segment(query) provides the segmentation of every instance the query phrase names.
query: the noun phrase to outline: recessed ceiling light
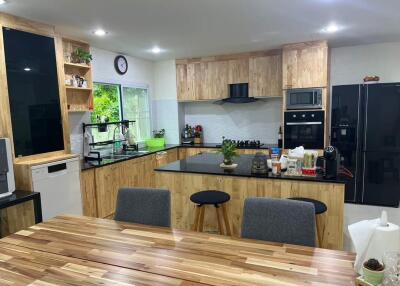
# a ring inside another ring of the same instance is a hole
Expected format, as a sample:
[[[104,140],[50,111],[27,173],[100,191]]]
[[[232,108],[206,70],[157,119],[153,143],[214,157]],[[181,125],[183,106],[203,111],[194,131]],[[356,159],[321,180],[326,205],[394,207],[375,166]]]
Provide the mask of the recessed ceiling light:
[[[340,27],[334,23],[332,23],[322,29],[321,32],[326,33],[334,33],[340,30]]]
[[[104,30],[102,29],[98,29],[93,32],[96,36],[104,36],[108,33]]]
[[[155,54],[159,54],[161,51],[162,50],[158,47],[156,46],[152,48],[151,51],[151,52]]]
[[[31,72],[31,68],[27,67],[25,67],[24,70],[25,71],[29,72],[30,70]]]
[[[2,5],[8,2],[5,0],[0,0],[0,5]]]

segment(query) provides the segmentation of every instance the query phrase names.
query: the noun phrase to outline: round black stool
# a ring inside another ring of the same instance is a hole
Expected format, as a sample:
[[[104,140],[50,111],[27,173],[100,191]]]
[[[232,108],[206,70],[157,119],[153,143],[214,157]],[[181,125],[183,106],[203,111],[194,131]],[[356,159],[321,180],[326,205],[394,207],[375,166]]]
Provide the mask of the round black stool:
[[[293,197],[288,199],[292,200],[308,202],[313,204],[315,209],[316,221],[317,239],[318,245],[316,246],[320,246],[322,242],[324,231],[324,226],[322,221],[321,220],[321,215],[325,213],[327,211],[327,207],[326,204],[318,200],[307,198],[297,197]]]
[[[226,193],[221,191],[211,190],[207,190],[192,194],[190,198],[191,201],[196,204],[195,219],[192,230],[197,231],[203,231],[204,220],[205,208],[206,205],[214,205],[216,209],[217,218],[219,231],[221,235],[222,234],[231,235],[231,231],[226,209],[225,203],[230,200],[230,195]],[[222,214],[220,213],[222,209]]]

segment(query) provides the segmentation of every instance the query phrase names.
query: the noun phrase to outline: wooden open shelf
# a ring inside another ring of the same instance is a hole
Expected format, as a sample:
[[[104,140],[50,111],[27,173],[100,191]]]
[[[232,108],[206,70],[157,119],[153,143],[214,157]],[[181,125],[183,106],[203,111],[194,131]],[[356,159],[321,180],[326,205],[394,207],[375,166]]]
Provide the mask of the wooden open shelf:
[[[89,112],[93,111],[93,89],[92,73],[91,66],[87,64],[69,62],[71,57],[67,57],[70,55],[78,48],[82,48],[88,51],[90,50],[89,44],[84,42],[79,41],[65,38],[63,38],[64,67],[64,75],[78,75],[85,78],[87,82],[87,88],[76,87],[67,85],[65,87],[67,98],[67,102],[68,112]]]
[[[75,68],[86,69],[91,69],[91,66],[89,65],[77,63],[65,62],[64,61],[64,66],[67,67]]]
[[[88,91],[92,91],[92,88],[86,88],[78,87],[70,86],[66,86],[66,89],[69,90],[73,90]]]

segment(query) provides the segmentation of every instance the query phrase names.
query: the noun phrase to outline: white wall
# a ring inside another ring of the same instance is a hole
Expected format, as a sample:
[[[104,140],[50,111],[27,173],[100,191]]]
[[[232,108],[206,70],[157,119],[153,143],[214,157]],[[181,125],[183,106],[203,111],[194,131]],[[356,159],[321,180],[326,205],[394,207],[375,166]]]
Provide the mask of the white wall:
[[[227,104],[219,105],[209,102],[197,103],[184,103],[185,123],[191,125],[195,125],[199,124],[203,126],[204,132],[204,142],[211,143],[218,143],[222,141],[222,136],[232,139],[252,139],[259,140],[264,143],[277,144],[278,138],[278,132],[281,121],[282,99],[278,98],[272,98],[265,101],[260,101],[251,103],[239,104]]]
[[[170,60],[166,61],[156,62],[154,68],[154,78],[155,84],[153,102],[152,100],[153,118],[153,129],[166,129],[166,134],[165,136],[167,144],[178,144],[180,140],[179,135],[179,106],[177,100],[176,75],[175,64],[175,60]]]
[[[151,100],[154,96],[154,63],[150,61],[127,56],[126,57],[128,61],[128,72],[124,75],[119,75],[114,68],[114,60],[117,55],[117,53],[112,52],[92,47],[91,52],[93,56],[92,67],[93,82],[100,82],[133,85],[147,85],[149,88],[149,93]],[[71,137],[71,148],[73,153],[82,153],[82,127],[81,129],[82,122],[88,123],[90,120],[90,115],[89,111],[84,113],[70,113],[69,117]]]
[[[335,48],[331,49],[331,85],[351,84],[360,83],[366,75],[376,75],[380,76],[382,82],[393,82],[400,81],[400,58],[399,54],[400,48],[400,42],[394,43],[386,43]]]
[[[331,84],[336,85],[361,83],[363,78],[367,75],[376,75],[380,76],[382,82],[400,82],[400,58],[399,54],[400,48],[400,42],[396,43],[388,43],[365,45],[337,48],[331,49]],[[391,208],[372,206],[367,206],[351,204],[345,204],[345,224],[346,228],[345,239],[345,248],[349,251],[351,244],[347,231],[347,225],[361,220],[370,219],[379,217],[382,210],[388,211],[389,220],[394,223],[400,225],[400,209],[396,208]]]

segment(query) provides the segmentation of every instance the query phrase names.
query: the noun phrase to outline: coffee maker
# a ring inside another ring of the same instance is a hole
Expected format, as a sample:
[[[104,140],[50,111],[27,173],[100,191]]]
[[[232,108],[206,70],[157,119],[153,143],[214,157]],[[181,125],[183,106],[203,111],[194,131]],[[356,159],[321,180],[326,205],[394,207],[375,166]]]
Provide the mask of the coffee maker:
[[[339,152],[337,148],[332,146],[329,146],[324,149],[325,172],[325,173],[324,177],[327,179],[331,179],[336,178],[339,172],[340,162],[340,156]]]
[[[12,159],[11,150],[10,140],[7,138],[0,138],[0,198],[2,198],[11,195],[15,190],[15,182],[13,168],[13,163]]]

